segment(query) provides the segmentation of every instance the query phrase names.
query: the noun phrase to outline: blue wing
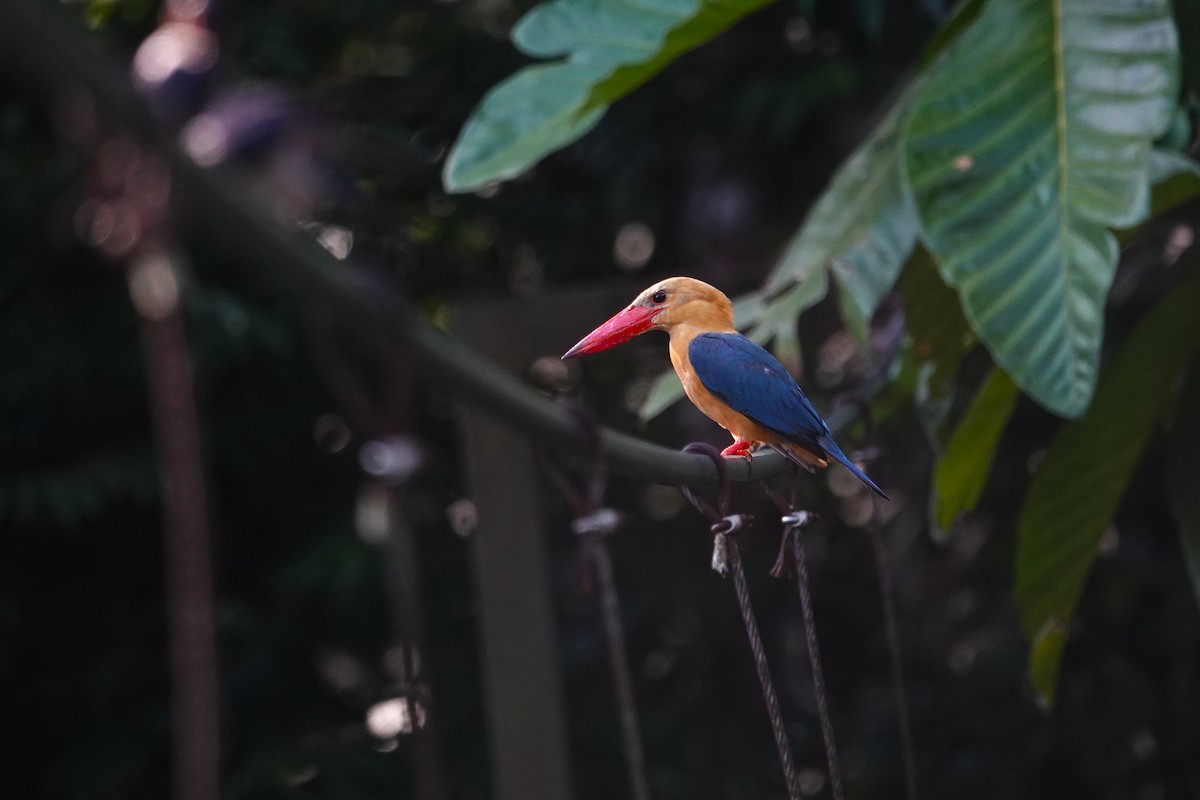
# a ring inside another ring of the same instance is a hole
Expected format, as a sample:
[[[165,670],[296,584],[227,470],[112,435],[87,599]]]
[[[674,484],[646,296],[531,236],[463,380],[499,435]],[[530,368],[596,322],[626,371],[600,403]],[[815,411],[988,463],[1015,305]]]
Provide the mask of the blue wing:
[[[848,458],[834,441],[827,425],[789,373],[769,352],[740,334],[722,333],[705,333],[695,337],[688,347],[688,356],[695,374],[705,388],[727,405],[759,424],[779,434],[782,439],[799,445],[814,454],[830,457],[841,463],[874,492],[885,498],[886,494]]]
[[[816,454],[823,453],[817,439],[831,437],[830,430],[787,370],[766,350],[740,334],[728,333],[705,333],[695,337],[689,346],[688,354],[693,370],[704,387],[733,409],[777,433],[785,440],[800,444]]]

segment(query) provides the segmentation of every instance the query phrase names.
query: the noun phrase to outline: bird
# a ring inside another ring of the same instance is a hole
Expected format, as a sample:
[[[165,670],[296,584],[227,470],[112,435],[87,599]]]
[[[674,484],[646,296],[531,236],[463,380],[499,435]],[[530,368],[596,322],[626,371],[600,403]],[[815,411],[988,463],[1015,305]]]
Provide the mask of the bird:
[[[563,360],[606,350],[653,329],[669,333],[669,356],[688,398],[703,413],[731,434],[735,441],[721,452],[721,456],[752,458],[752,449],[764,444],[811,472],[837,460],[877,496],[890,499],[837,445],[828,426],[792,376],[771,353],[735,330],[731,302],[723,292],[707,283],[690,277],[674,277],[659,281],[641,292],[630,304],[587,335],[562,356]]]

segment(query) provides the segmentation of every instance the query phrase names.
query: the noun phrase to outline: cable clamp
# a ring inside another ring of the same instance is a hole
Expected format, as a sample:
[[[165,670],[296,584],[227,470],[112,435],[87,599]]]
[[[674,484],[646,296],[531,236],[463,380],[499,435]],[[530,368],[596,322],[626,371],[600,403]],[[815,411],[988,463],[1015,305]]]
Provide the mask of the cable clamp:
[[[749,526],[752,520],[751,515],[735,514],[724,517],[710,527],[714,536],[714,540],[711,564],[712,569],[719,574],[727,575],[729,566],[729,537],[744,528]]]
[[[812,512],[801,510],[784,515],[781,519],[781,523],[786,527],[804,527],[816,519],[817,515]]]

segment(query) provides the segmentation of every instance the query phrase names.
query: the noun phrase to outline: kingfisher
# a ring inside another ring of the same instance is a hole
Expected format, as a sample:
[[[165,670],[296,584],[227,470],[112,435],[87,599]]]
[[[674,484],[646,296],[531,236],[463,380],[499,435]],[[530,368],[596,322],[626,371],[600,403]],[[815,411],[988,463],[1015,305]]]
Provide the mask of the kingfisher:
[[[668,332],[670,359],[688,398],[698,409],[731,434],[735,441],[721,452],[722,456],[752,458],[752,449],[763,444],[810,471],[827,466],[831,459],[840,463],[874,493],[888,500],[887,495],[847,457],[833,439],[831,431],[789,372],[765,349],[736,331],[734,326],[732,304],[725,294],[707,283],[688,277],[671,277],[644,289],[628,306],[592,331],[563,355],[562,359],[604,351],[652,329]]]

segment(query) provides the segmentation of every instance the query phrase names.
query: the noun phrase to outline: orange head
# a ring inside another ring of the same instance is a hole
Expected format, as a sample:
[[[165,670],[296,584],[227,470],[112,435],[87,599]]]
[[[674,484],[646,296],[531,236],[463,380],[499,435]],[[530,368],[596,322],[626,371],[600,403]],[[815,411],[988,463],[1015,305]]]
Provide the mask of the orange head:
[[[688,325],[704,331],[730,332],[734,330],[732,305],[727,296],[711,285],[689,277],[673,277],[661,281],[644,290],[624,309],[590,333],[563,355],[562,359],[604,351],[649,330],[670,330],[680,325]]]

